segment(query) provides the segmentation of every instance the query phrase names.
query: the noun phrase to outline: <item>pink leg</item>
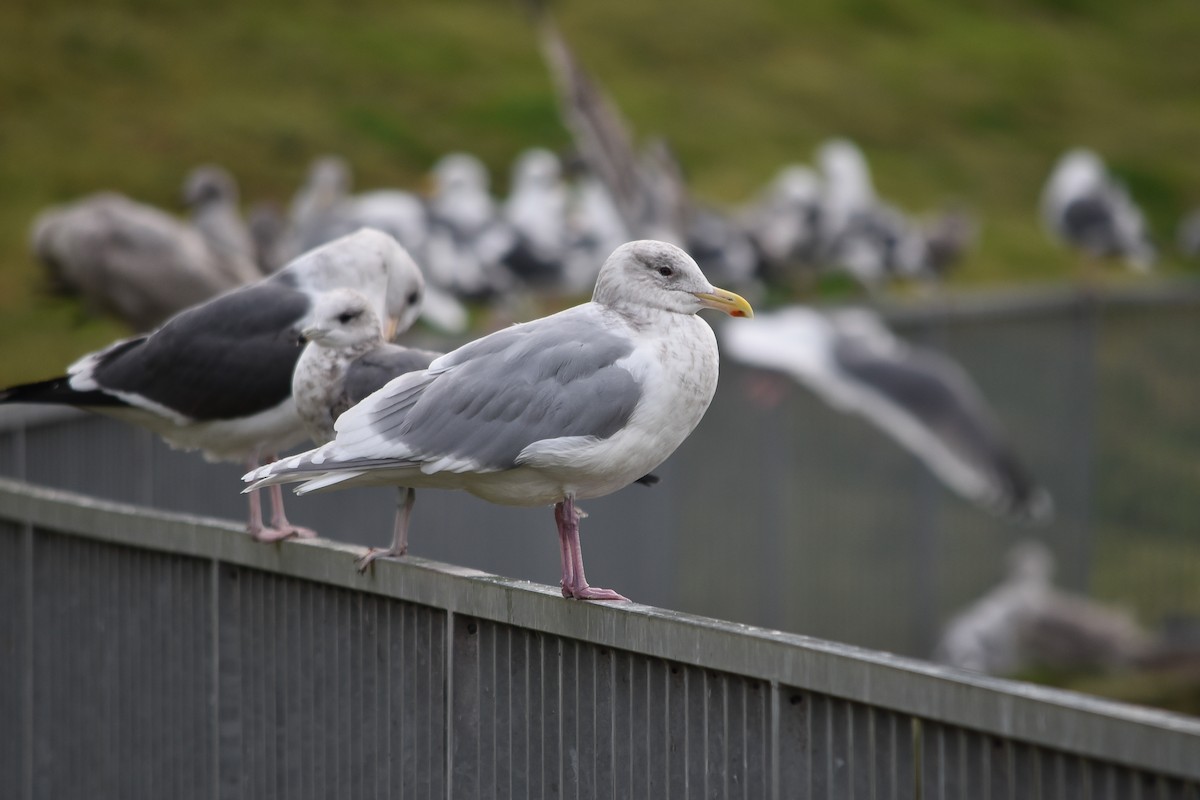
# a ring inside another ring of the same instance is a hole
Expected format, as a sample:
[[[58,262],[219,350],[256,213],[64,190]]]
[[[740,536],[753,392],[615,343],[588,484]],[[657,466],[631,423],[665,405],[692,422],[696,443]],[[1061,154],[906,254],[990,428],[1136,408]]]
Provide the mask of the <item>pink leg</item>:
[[[574,563],[569,540],[567,533],[568,525],[564,509],[564,503],[560,502],[554,506],[555,519],[560,539],[560,556],[562,575],[560,584],[564,597],[571,597],[570,591],[574,581],[573,576]]]
[[[261,510],[261,495],[260,490],[253,490],[248,494],[249,506],[249,513],[247,531],[252,537],[257,538],[259,533],[263,530],[263,524]],[[251,468],[258,465],[253,464]]]
[[[390,547],[386,549],[376,548],[369,549],[368,553],[355,562],[359,572],[364,572],[375,559],[382,557],[399,557],[407,554],[408,542],[407,532],[411,515],[415,501],[415,489],[400,487],[394,526],[393,541]]]
[[[263,525],[261,511],[261,501],[257,491],[251,493],[250,500],[251,507],[248,531],[254,539],[264,542],[274,542],[293,537],[312,538],[316,536],[315,531],[299,526],[293,525],[288,521],[283,506],[282,488],[278,485],[269,487],[272,510],[272,526],[268,528]],[[256,458],[252,458],[249,464],[250,468],[274,460],[274,456],[268,456],[261,462]]]
[[[579,537],[579,517],[574,504],[574,497],[568,496],[555,509],[556,521],[559,525],[560,538],[563,549],[564,567],[562,580],[564,596],[579,599],[604,600],[628,600],[613,590],[589,586],[586,580]]]

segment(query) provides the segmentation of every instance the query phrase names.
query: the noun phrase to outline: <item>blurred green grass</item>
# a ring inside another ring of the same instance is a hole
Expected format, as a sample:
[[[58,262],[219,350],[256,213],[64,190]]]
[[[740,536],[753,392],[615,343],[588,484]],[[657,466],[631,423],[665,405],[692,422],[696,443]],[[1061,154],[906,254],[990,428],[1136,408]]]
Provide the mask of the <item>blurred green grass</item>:
[[[1193,58],[1200,6],[1188,0],[1141,4],[1055,0],[953,4],[926,0],[818,0],[806,4],[614,1],[602,4],[559,4],[552,10],[587,65],[605,82],[640,134],[663,134],[675,144],[700,196],[730,206],[752,195],[783,163],[809,160],[815,145],[830,135],[848,135],[864,146],[882,193],[913,212],[957,199],[983,217],[983,239],[955,281],[965,285],[1060,280],[1070,276],[1074,261],[1048,241],[1036,221],[1037,193],[1056,156],[1069,145],[1086,144],[1099,150],[1130,184],[1162,239],[1172,237],[1179,214],[1200,202],[1200,162],[1193,157],[1200,125],[1200,60]],[[424,5],[358,0],[334,6],[317,2],[137,0],[16,2],[0,7],[0,385],[57,373],[69,360],[122,334],[112,322],[80,320],[69,304],[45,297],[26,247],[27,227],[39,208],[106,187],[173,210],[185,171],[201,161],[221,162],[237,174],[245,199],[288,199],[312,157],[334,151],[349,157],[361,187],[416,186],[436,156],[454,149],[471,150],[487,162],[501,191],[511,159],[522,147],[568,145],[534,35],[520,3],[459,0]],[[1169,260],[1167,272],[1187,268]]]

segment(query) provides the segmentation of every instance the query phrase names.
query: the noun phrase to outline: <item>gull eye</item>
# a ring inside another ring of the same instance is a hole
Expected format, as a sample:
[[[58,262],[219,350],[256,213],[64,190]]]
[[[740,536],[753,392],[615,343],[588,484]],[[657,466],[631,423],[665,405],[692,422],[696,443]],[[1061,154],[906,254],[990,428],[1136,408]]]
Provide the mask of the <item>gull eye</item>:
[[[338,315],[337,320],[342,324],[347,324],[357,318],[361,315],[361,311],[347,311]]]
[[[666,266],[662,266],[657,270],[660,275],[664,277],[669,277],[673,275],[675,271],[671,268]]]
[[[421,297],[419,291],[413,291],[408,295],[407,300],[408,305],[416,305],[420,301]]]

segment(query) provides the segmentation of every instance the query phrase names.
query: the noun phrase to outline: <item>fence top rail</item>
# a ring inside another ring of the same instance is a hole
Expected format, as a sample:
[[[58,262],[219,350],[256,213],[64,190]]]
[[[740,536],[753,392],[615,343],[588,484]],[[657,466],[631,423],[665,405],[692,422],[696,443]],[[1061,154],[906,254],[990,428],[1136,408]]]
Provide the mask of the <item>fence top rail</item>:
[[[135,547],[212,560],[389,597],[540,632],[831,695],[932,720],[1153,771],[1200,779],[1200,719],[1103,700],[1095,697],[941,667],[929,663],[812,638],[634,604],[604,604],[564,600],[555,588],[416,558],[378,561],[362,576],[351,565],[363,548],[322,540],[297,540],[269,546],[254,542],[232,523],[114,503],[0,478],[0,520]]]

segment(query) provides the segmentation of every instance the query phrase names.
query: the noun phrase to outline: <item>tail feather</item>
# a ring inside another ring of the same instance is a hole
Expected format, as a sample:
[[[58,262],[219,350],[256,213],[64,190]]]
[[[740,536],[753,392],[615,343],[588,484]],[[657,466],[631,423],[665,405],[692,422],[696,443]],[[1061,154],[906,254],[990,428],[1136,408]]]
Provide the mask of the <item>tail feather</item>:
[[[9,387],[0,391],[0,403],[26,403],[60,405],[67,405],[79,407],[118,407],[130,405],[119,398],[98,390],[77,390],[72,387],[68,376],[61,376],[53,379]]]

